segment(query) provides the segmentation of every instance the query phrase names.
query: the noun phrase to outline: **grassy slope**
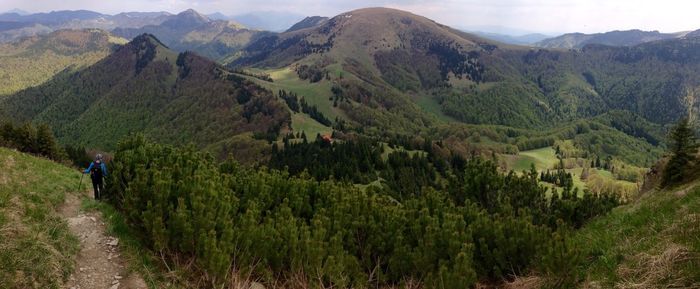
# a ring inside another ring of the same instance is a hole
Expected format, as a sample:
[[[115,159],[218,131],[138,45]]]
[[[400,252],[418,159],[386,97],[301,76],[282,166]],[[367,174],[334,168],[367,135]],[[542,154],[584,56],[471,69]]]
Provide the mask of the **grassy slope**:
[[[277,91],[282,90],[293,92],[304,98],[311,106],[316,106],[322,114],[332,121],[337,117],[344,118],[344,113],[339,109],[333,106],[333,102],[328,99],[332,97],[331,86],[331,82],[324,79],[316,83],[310,83],[309,81],[300,79],[294,71],[288,67],[266,70],[250,68],[249,71],[255,73],[269,74],[275,82],[268,82],[252,77],[240,75],[277,94]],[[309,137],[314,137],[318,134],[331,134],[332,128],[326,126],[313,119],[306,114],[302,113],[297,113],[292,112],[292,122],[291,127],[294,132],[299,132],[303,131]]]
[[[332,120],[339,116],[342,116],[342,110],[333,107],[333,102],[328,99],[333,96],[331,90],[332,85],[330,81],[324,79],[315,83],[311,83],[307,80],[300,79],[294,70],[288,67],[279,69],[264,71],[262,73],[268,73],[274,81],[273,83],[266,82],[265,85],[276,93],[278,89],[282,89],[297,93],[299,96],[304,98],[309,104],[314,105],[328,118]]]
[[[598,219],[587,225],[575,235],[574,240],[586,258],[584,271],[589,288],[700,288],[700,190],[699,181],[691,185],[676,189],[649,192],[630,204],[615,209],[608,215]]]
[[[539,171],[550,169],[558,162],[554,149],[550,147],[547,147],[538,149],[520,152],[517,158],[509,164],[509,169],[519,172],[525,170],[530,170],[531,164],[534,164],[536,169]]]
[[[590,170],[591,176],[586,180],[581,180],[582,168],[579,167],[565,170],[573,175],[574,185],[582,193],[584,189],[589,188],[594,191],[601,190],[615,190],[624,195],[629,195],[637,192],[637,184],[632,182],[621,180],[617,180],[610,171],[595,169]],[[537,171],[552,170],[558,162],[554,149],[550,147],[543,148],[519,152],[517,156],[505,155],[500,156],[505,159],[507,170],[512,170],[516,172],[529,171],[531,164],[534,164]],[[553,185],[543,182],[542,184],[553,189]]]
[[[78,240],[70,234],[66,222],[59,217],[55,209],[64,202],[65,194],[76,189],[80,178],[80,172],[46,160],[0,147],[0,283],[2,288],[59,288],[73,270],[73,256],[77,253]]]

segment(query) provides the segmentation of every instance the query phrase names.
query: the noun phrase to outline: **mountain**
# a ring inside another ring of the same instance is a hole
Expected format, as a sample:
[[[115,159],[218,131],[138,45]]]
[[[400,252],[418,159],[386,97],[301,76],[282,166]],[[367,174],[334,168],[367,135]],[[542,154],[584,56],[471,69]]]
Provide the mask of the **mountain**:
[[[257,144],[253,136],[260,138],[275,134],[289,124],[289,113],[269,92],[246,80],[236,76],[209,60],[193,53],[178,53],[170,50],[153,36],[144,34],[138,37],[95,64],[79,71],[62,73],[42,85],[29,88],[8,97],[0,103],[0,116],[20,122],[27,121],[50,123],[61,141],[106,149],[115,149],[117,141],[129,133],[142,132],[162,142],[178,144],[195,143],[201,148],[216,144],[215,150],[224,149],[226,144],[246,141],[249,148]]]
[[[233,19],[249,28],[269,31],[278,32],[284,31],[304,18],[304,16],[299,14],[275,11],[259,11],[238,15],[232,16]]]
[[[232,20],[232,18],[223,14],[219,12],[215,12],[217,13],[208,14],[206,15],[209,19],[216,20]]]
[[[316,16],[310,16],[312,17],[307,17],[302,20],[298,22],[284,32],[290,32],[303,29],[314,27],[320,25],[329,19],[328,17]]]
[[[423,17],[402,11],[384,8],[370,8],[343,13],[315,27],[265,36],[250,43],[229,66],[270,76],[272,82],[249,77],[253,81],[277,90],[291,91],[315,106],[324,116],[347,130],[358,130],[370,135],[395,134],[428,134],[435,139],[450,138],[450,145],[460,146],[460,142],[470,142],[463,150],[476,150],[474,141],[489,135],[485,142],[506,144],[499,151],[513,151],[507,145],[516,144],[520,150],[552,145],[555,139],[566,139],[596,155],[621,157],[640,166],[648,164],[654,157],[637,159],[663,143],[663,128],[685,116],[697,119],[700,103],[695,96],[700,92],[700,79],[695,72],[700,70],[700,38],[688,37],[621,47],[589,44],[580,50],[542,49],[504,44],[450,28]],[[309,120],[303,114],[293,114],[292,127],[296,130],[309,130]],[[331,131],[330,125],[313,125],[313,134]],[[465,132],[479,130],[478,137]],[[500,131],[494,125],[508,127]]]
[[[677,33],[661,33],[656,31],[628,30],[626,31],[613,31],[609,32],[592,34],[574,33],[565,34],[557,37],[542,40],[536,43],[535,46],[546,48],[559,48],[570,49],[574,48],[579,49],[588,44],[599,44],[613,46],[632,46],[643,43],[648,42],[682,37],[685,33],[681,32]]]
[[[32,23],[19,22],[9,21],[0,21],[0,32],[2,31],[13,30],[22,28],[30,26],[32,26]]]
[[[118,28],[111,31],[116,35],[129,39],[145,33],[151,34],[155,36],[169,47],[178,51],[194,51],[201,55],[217,60],[232,55],[253,39],[267,33],[260,31],[250,30],[233,21],[212,20],[194,10],[190,9],[169,17],[159,25],[149,25],[138,28]]]
[[[31,14],[32,13],[19,9],[12,9],[2,14],[17,14],[22,16]]]
[[[485,38],[504,43],[508,44],[519,45],[530,45],[541,41],[550,38],[550,36],[542,34],[536,33],[521,35],[517,36],[502,34],[488,32],[476,31],[471,31],[471,33],[478,35]]]
[[[106,32],[98,30],[58,30],[45,35],[28,37],[20,41],[8,44],[0,44],[0,98],[31,86],[39,85],[48,80],[56,74],[63,71],[74,71],[97,62],[113,51],[116,45],[126,43],[126,40],[112,36]]]
[[[0,43],[6,43],[18,40],[27,37],[42,35],[45,35],[55,30],[45,25],[34,23],[10,22],[3,22],[2,26],[7,27],[7,29],[0,30]]]
[[[46,13],[39,13],[24,15],[13,13],[0,14],[0,21],[28,22],[46,25],[54,25],[74,20],[86,20],[95,19],[106,16],[106,15],[97,12],[85,10],[65,10],[61,11],[54,11]]]
[[[81,28],[98,28],[107,30],[111,30],[119,27],[124,28],[137,28],[149,25],[156,25],[160,24],[169,18],[172,14],[165,12],[127,12],[121,13],[112,16],[108,16],[98,19],[98,21],[89,21],[91,20],[69,23],[67,23],[61,26],[67,26],[74,25]]]
[[[411,131],[436,123],[433,114],[443,118],[450,118],[440,111],[441,101],[432,93],[439,93],[443,96],[449,95],[449,91],[438,92],[449,86],[462,89],[468,89],[486,81],[492,82],[491,75],[485,69],[482,58],[491,58],[490,54],[499,46],[495,42],[442,25],[423,17],[403,11],[385,8],[367,8],[341,14],[316,27],[263,37],[247,46],[242,53],[242,57],[231,63],[233,67],[251,66],[265,69],[286,67],[303,78],[308,78],[308,73],[328,76],[317,81],[327,83],[328,91],[318,97],[317,106],[335,115],[345,115],[358,124],[392,130],[403,129]],[[519,107],[531,105],[536,96],[524,89],[531,98],[508,96],[517,105],[487,105],[487,97],[472,95],[471,100],[483,107],[484,112],[478,115],[489,115],[495,118],[506,115],[513,116],[512,121],[501,122],[496,119],[483,120],[492,123],[509,124],[521,126],[543,122],[538,116],[530,115],[532,108],[522,111]],[[421,106],[434,108],[428,113]],[[460,103],[469,103],[468,98]]]
[[[689,32],[684,35],[683,34],[683,38],[695,38],[700,37],[700,30],[697,30]]]
[[[56,11],[47,13],[25,14],[10,13],[0,14],[0,43],[13,41],[23,37],[46,34],[56,30],[65,29],[83,29],[92,28],[106,30],[111,30],[118,27],[127,28],[137,28],[148,25],[157,25],[168,19],[172,15],[166,12],[128,12],[115,15],[108,15],[86,10],[80,10],[76,11]]]

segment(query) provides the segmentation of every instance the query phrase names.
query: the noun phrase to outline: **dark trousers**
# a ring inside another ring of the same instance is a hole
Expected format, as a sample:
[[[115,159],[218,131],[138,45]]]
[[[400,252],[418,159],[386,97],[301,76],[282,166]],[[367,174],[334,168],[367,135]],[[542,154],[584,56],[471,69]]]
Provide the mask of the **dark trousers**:
[[[92,178],[92,182],[94,191],[94,198],[97,200],[99,200],[104,190],[103,178]]]

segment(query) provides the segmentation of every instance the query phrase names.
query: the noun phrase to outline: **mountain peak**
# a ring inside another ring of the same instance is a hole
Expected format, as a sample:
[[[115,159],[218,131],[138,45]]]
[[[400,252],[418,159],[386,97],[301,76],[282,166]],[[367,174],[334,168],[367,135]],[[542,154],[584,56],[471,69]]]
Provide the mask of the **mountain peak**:
[[[198,18],[204,20],[209,20],[207,17],[202,14],[201,14],[195,10],[190,8],[177,14],[177,16],[181,16],[192,17]]]
[[[153,35],[148,33],[145,33],[133,38],[134,39],[128,43],[131,45],[136,46],[140,46],[145,43],[150,44],[147,46],[162,46],[166,48],[168,47],[164,44],[158,39]]]
[[[192,28],[200,26],[208,23],[212,20],[192,9],[188,9],[174,16],[168,20],[162,23],[172,28],[181,28],[185,27]]]
[[[297,23],[292,26],[287,30],[284,32],[289,32],[303,29],[317,26],[323,23],[329,19],[328,17],[316,16],[309,16]]]

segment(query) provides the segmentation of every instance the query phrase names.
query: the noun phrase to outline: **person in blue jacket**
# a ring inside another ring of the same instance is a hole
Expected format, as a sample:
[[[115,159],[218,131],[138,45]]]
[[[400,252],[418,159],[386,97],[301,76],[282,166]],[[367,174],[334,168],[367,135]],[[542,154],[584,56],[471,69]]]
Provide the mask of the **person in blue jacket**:
[[[86,174],[90,173],[94,190],[94,196],[96,200],[99,200],[104,190],[104,183],[103,178],[107,176],[107,170],[105,165],[103,161],[103,157],[101,154],[97,154],[94,160],[84,172]]]

